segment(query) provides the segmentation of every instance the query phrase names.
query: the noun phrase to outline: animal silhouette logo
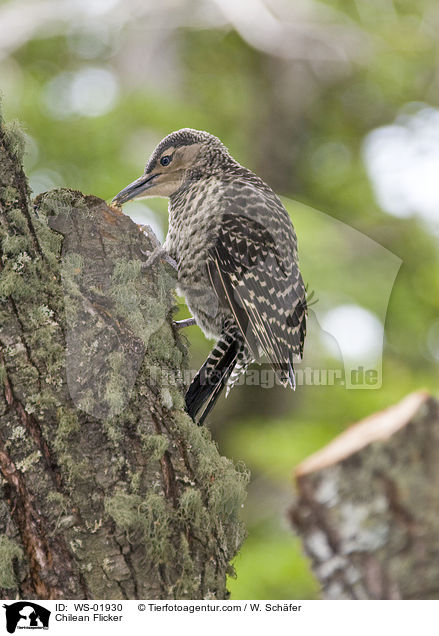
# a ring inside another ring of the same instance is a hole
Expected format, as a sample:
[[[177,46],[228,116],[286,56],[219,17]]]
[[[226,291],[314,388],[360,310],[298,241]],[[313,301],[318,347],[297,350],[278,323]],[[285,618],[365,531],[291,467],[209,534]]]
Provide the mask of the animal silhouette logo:
[[[49,621],[51,612],[47,609],[35,603],[27,601],[22,601],[20,602],[16,602],[9,605],[3,605],[6,611],[6,628],[8,632],[12,634],[18,629],[48,629]]]

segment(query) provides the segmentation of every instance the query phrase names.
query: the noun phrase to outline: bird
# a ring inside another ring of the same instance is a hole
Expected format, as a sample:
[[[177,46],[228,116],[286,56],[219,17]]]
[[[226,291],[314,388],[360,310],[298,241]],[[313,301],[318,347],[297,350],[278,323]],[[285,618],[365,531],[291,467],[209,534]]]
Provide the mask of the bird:
[[[141,176],[118,193],[112,202],[119,207],[130,200],[151,197],[168,197],[169,227],[164,243],[151,254],[146,263],[150,266],[157,257],[170,261],[177,269],[177,289],[184,297],[193,317],[176,323],[179,327],[197,324],[206,336],[218,341],[189,386],[185,397],[186,411],[201,426],[226,387],[226,396],[250,364],[261,359],[265,355],[282,386],[295,388],[293,357],[302,358],[306,331],[307,309],[306,291],[299,267],[296,235],[288,213],[277,195],[261,178],[235,160],[220,139],[205,131],[185,128],[171,133],[162,139],[152,153]]]

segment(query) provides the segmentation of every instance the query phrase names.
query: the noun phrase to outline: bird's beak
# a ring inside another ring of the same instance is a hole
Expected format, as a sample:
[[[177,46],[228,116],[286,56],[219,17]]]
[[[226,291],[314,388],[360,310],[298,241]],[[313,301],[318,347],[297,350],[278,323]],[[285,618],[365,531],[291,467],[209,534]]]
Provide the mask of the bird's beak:
[[[152,175],[143,175],[123,189],[113,198],[112,202],[120,205],[130,200],[137,198],[141,196],[149,189],[153,186],[154,181],[158,174],[154,174]]]

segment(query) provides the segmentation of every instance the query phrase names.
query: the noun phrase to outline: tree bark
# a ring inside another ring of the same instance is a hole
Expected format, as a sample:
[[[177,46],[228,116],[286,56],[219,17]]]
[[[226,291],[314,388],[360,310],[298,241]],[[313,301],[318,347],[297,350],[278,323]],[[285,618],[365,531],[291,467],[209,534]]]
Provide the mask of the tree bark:
[[[161,262],[147,271],[141,268],[142,251],[154,248],[153,236],[98,198],[63,189],[50,192],[30,203],[27,181],[21,167],[22,140],[19,132],[0,124],[0,598],[71,599],[77,598],[120,599],[227,598],[226,573],[233,573],[230,564],[244,538],[239,516],[249,475],[220,455],[207,430],[196,426],[184,412],[186,353],[182,340],[172,327],[173,270]]]
[[[311,558],[314,571],[321,584],[324,597],[331,599],[439,599],[439,562],[437,558],[439,545],[439,403],[421,391],[408,396],[399,403],[354,425],[322,450],[304,461],[296,470],[298,498],[291,512],[292,523],[303,539],[306,552]]]

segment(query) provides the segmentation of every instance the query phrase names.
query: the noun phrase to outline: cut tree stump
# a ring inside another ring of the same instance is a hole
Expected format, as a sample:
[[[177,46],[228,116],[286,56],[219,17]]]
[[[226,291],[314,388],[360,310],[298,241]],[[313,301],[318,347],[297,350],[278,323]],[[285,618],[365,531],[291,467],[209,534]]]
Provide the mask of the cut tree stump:
[[[290,513],[293,526],[303,539],[305,550],[311,559],[313,569],[322,587],[323,597],[330,599],[439,599],[439,403],[424,392],[418,392],[409,395],[395,406],[371,416],[352,426],[323,449],[303,461],[294,471],[299,495]]]

